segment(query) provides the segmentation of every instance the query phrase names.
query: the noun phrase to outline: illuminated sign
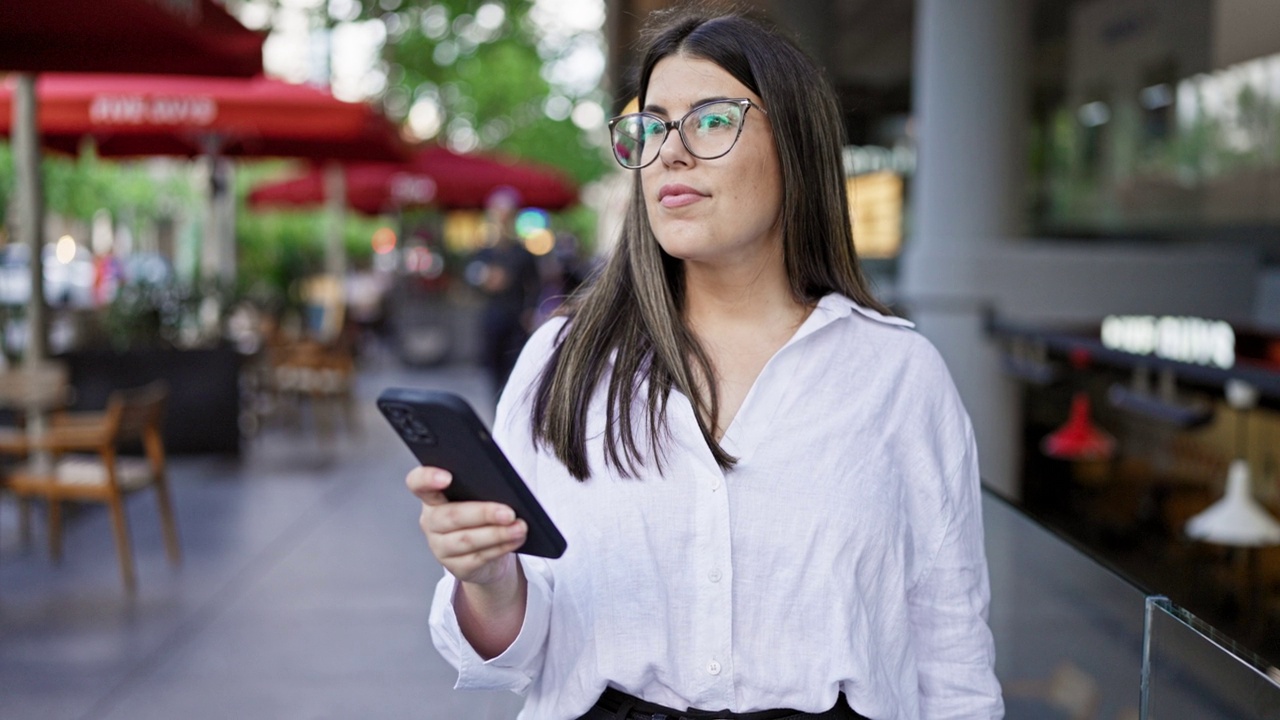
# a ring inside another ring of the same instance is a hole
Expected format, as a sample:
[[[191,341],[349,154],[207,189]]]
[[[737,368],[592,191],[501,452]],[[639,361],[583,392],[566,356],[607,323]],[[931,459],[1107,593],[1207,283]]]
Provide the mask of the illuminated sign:
[[[1101,331],[1101,343],[1109,349],[1142,355],[1152,355],[1169,360],[1217,367],[1225,369],[1232,367],[1235,361],[1235,333],[1227,322],[1190,317],[1120,316],[1108,316],[1103,321]]]
[[[842,157],[846,176],[852,176],[887,171],[903,176],[913,175],[916,167],[916,154],[914,148],[904,145],[897,145],[891,148],[871,145],[862,146],[850,145],[843,148]]]
[[[855,248],[858,255],[864,258],[891,258],[898,255],[902,241],[904,183],[902,178],[892,172],[876,172],[846,179]]]

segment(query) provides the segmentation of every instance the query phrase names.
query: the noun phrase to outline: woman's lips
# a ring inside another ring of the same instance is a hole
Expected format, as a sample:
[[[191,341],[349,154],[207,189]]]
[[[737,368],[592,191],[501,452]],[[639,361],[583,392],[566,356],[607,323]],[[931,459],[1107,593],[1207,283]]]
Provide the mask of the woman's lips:
[[[659,203],[666,208],[677,208],[689,205],[709,196],[688,186],[675,184],[661,186],[659,193]]]

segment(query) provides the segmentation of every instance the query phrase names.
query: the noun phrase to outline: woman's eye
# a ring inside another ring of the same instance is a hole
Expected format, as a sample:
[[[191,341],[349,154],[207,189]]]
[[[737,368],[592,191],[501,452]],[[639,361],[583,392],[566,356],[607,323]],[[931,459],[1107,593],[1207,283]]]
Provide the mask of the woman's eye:
[[[731,118],[725,114],[710,114],[699,117],[698,129],[703,130],[711,130],[718,129],[730,126],[732,122]]]

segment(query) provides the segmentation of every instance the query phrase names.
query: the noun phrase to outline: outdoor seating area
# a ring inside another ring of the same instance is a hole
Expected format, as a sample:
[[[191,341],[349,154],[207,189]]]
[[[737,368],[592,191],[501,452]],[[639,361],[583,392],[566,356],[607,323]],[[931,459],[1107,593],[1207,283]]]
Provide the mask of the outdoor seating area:
[[[356,377],[354,410],[367,431],[357,437],[340,431],[324,442],[284,423],[270,423],[245,445],[240,457],[202,454],[167,456],[164,465],[181,542],[182,564],[171,564],[156,494],[139,492],[125,498],[136,579],[133,594],[123,589],[109,510],[100,504],[68,504],[63,519],[62,562],[52,563],[44,538],[45,516],[33,499],[32,543],[22,538],[15,497],[0,489],[0,717],[112,720],[314,717],[414,717],[510,720],[521,699],[508,693],[456,693],[446,665],[432,650],[425,606],[440,570],[421,541],[415,505],[402,480],[413,459],[373,406],[373,397],[388,384],[446,388],[464,394],[486,415],[487,383],[481,371],[465,367],[409,372],[394,362],[368,361]]]
[[[355,394],[356,368],[355,351],[349,342],[324,343],[314,340],[304,339],[291,341],[277,340],[269,342],[253,371],[253,404],[256,413],[255,426],[276,420],[296,427],[307,420],[324,440],[339,430],[359,434],[361,427]]]

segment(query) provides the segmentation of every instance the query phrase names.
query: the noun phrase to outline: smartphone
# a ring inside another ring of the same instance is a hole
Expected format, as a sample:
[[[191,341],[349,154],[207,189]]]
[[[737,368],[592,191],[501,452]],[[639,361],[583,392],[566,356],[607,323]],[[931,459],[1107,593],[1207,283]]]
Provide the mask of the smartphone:
[[[377,406],[421,464],[445,469],[452,473],[454,479],[444,493],[450,501],[492,501],[507,505],[529,526],[526,542],[515,552],[550,558],[559,558],[567,548],[564,538],[494,441],[482,422],[464,398],[449,392],[388,387],[377,399]]]

